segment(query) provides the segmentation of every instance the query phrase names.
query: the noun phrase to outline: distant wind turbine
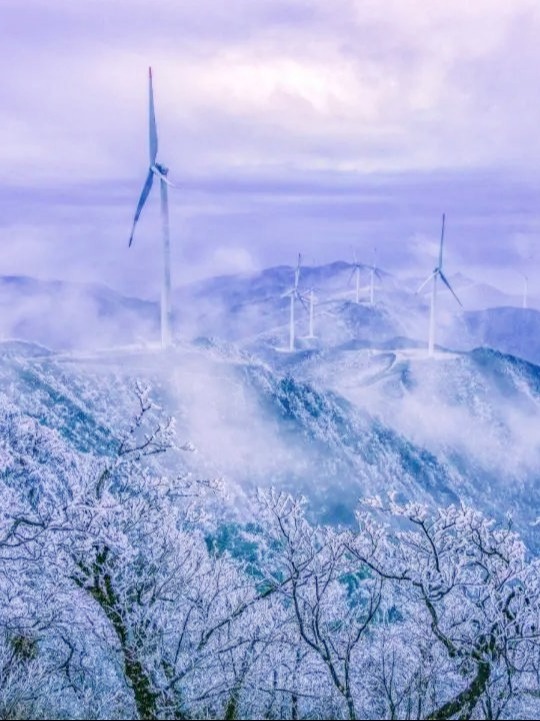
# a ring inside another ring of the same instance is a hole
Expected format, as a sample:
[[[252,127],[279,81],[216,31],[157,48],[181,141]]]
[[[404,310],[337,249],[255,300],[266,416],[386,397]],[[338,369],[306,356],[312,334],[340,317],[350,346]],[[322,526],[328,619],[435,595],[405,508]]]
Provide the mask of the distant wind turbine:
[[[294,351],[295,341],[295,301],[297,300],[301,302],[303,306],[307,309],[304,297],[299,291],[298,287],[299,283],[302,257],[299,253],[297,266],[295,270],[294,281],[294,286],[284,293],[282,297],[290,297],[290,310],[289,333],[289,351]]]
[[[353,268],[348,282],[349,286],[353,278],[355,278],[355,301],[358,305],[360,301],[360,273],[364,266],[358,262],[357,258],[356,251],[353,251]]]
[[[312,288],[308,291],[309,305],[309,333],[307,337],[309,339],[313,339],[316,337],[314,333],[314,312],[315,298],[314,289]]]
[[[523,300],[522,305],[523,309],[527,309],[528,307],[528,276],[522,273],[523,279],[524,279],[523,290]]]
[[[356,251],[352,254],[354,258],[353,267],[348,283],[350,284],[354,277],[355,279],[355,298],[356,304],[360,304],[360,290],[368,290],[369,292],[370,305],[374,306],[374,300],[375,278],[382,280],[382,276],[379,268],[376,267],[376,254],[374,250],[374,259],[372,265],[365,265],[357,261]],[[365,287],[361,288],[360,283],[360,277],[363,269],[369,270],[369,285]]]
[[[168,185],[172,185],[167,178],[168,168],[156,162],[158,147],[158,140],[154,106],[152,78],[152,71],[149,67],[149,170],[136,209],[128,245],[132,246],[135,228],[152,187],[154,176],[158,177],[160,181],[160,187],[163,249],[163,271],[161,295],[161,339],[163,349],[171,345],[171,287],[170,252],[169,214],[168,205]]]
[[[375,277],[382,281],[382,277],[381,273],[379,269],[376,265],[376,249],[374,249],[373,258],[373,264],[370,266],[368,266],[370,273],[370,282],[369,286],[370,296],[370,305],[373,306],[374,304],[374,295],[375,281]]]
[[[428,356],[431,357],[434,355],[435,338],[436,316],[437,282],[439,277],[451,292],[461,307],[463,305],[452,288],[444,274],[442,269],[443,261],[443,247],[445,227],[445,213],[442,216],[442,224],[438,264],[433,271],[421,285],[416,292],[419,293],[431,280],[432,283],[429,329]]]

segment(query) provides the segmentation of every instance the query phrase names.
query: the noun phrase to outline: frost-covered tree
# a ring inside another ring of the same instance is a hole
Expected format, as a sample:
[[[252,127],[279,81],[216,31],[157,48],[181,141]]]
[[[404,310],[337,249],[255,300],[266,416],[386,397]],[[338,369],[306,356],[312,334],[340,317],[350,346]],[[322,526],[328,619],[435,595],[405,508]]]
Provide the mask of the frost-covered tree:
[[[525,546],[510,526],[500,527],[473,509],[463,506],[453,506],[430,513],[426,507],[413,503],[402,505],[391,501],[387,509],[377,508],[393,518],[390,525],[374,518],[372,510],[362,510],[358,515],[360,531],[351,535],[348,547],[362,565],[393,585],[395,616],[381,628],[378,660],[379,688],[385,697],[385,713],[394,718],[499,718],[519,709],[519,703],[539,690],[537,673],[540,647],[540,583],[538,561],[528,561]]]
[[[305,517],[303,501],[296,500],[284,493],[261,494],[264,529],[267,536],[266,552],[261,560],[261,566],[269,583],[274,584],[290,613],[297,633],[299,647],[309,651],[326,678],[318,680],[319,690],[326,687],[328,696],[337,695],[345,704],[347,717],[355,720],[358,716],[358,673],[361,666],[362,644],[381,604],[383,581],[379,575],[368,576],[358,568],[349,549],[345,543],[346,535],[335,530],[311,525]]]
[[[98,443],[76,449],[70,437],[21,413],[0,396],[0,716],[7,718],[352,718],[485,718],[538,717],[540,693],[540,567],[509,525],[504,528],[464,505],[431,511],[417,504],[366,503],[358,513],[359,529],[328,528],[307,520],[305,502],[275,491],[261,493],[249,528],[233,523],[240,545],[215,542],[221,523],[218,482],[198,480],[187,471],[175,438],[174,425],[150,399],[147,387],[136,385],[132,418],[116,408],[113,428],[98,430],[107,447],[97,454]]]
[[[175,446],[171,421],[163,422],[149,400],[147,390],[139,387],[137,391],[139,409],[130,427],[120,440],[116,454],[93,479],[81,485],[69,507],[64,524],[69,533],[56,535],[61,540],[55,552],[56,559],[70,571],[69,578],[92,600],[109,623],[114,646],[120,659],[124,677],[131,690],[139,718],[182,718],[191,716],[191,708],[201,708],[208,714],[219,715],[223,705],[232,704],[245,671],[234,673],[235,663],[245,670],[249,664],[249,648],[254,653],[257,640],[250,632],[253,626],[248,621],[257,593],[251,578],[225,554],[210,554],[205,538],[199,501],[202,494],[216,490],[216,483],[196,481],[185,475],[164,476],[150,460]]]
[[[136,386],[137,413],[124,430],[118,428],[116,450],[105,457],[84,457],[68,450],[54,432],[33,421],[19,419],[26,428],[17,428],[15,411],[8,420],[12,439],[5,443],[6,467],[1,491],[5,498],[3,523],[7,586],[0,590],[28,605],[18,615],[13,604],[5,604],[4,625],[13,626],[16,615],[23,626],[35,628],[41,659],[52,659],[59,688],[65,685],[80,702],[89,695],[110,699],[109,709],[118,706],[142,718],[190,718],[192,707],[217,717],[226,709],[232,715],[247,672],[268,642],[270,623],[261,618],[260,593],[241,562],[209,550],[205,533],[202,497],[220,491],[216,482],[195,480],[184,471],[167,476],[155,459],[176,448],[173,423],[151,404],[147,388]]]

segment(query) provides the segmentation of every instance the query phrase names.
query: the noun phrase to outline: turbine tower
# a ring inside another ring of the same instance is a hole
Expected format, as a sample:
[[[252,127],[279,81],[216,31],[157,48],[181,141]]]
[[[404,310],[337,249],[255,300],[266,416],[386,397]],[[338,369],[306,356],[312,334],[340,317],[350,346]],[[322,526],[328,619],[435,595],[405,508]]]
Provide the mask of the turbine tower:
[[[309,333],[307,337],[309,339],[313,339],[316,337],[314,333],[314,314],[315,296],[314,289],[312,288],[308,291],[309,307]]]
[[[358,262],[357,258],[356,251],[353,251],[353,268],[348,282],[349,286],[354,276],[355,278],[355,301],[358,305],[360,301],[360,275],[363,265]]]
[[[522,305],[523,309],[527,309],[528,307],[528,276],[522,273],[524,281],[523,288],[523,298]]]
[[[132,244],[136,225],[152,187],[154,176],[158,177],[160,181],[160,188],[162,233],[163,270],[161,294],[161,340],[163,350],[171,345],[171,286],[170,253],[169,213],[168,204],[168,185],[172,185],[167,178],[168,168],[156,161],[158,149],[158,140],[154,106],[152,78],[152,71],[149,67],[149,170],[135,212],[129,243],[130,248]]]
[[[434,355],[436,323],[436,313],[437,285],[438,277],[445,284],[461,307],[463,307],[461,302],[452,288],[444,274],[442,269],[443,261],[443,247],[445,227],[445,215],[443,212],[442,219],[442,224],[438,264],[433,271],[417,290],[417,294],[432,280],[432,283],[429,329],[428,356],[431,357]]]
[[[374,295],[375,281],[375,277],[382,281],[382,276],[379,269],[376,265],[376,249],[374,249],[373,258],[373,264],[370,266],[368,266],[370,273],[370,282],[369,286],[370,298],[370,306],[374,306]]]
[[[289,332],[289,350],[290,352],[294,351],[295,341],[295,301],[298,300],[307,308],[304,297],[301,294],[298,289],[299,281],[300,277],[301,263],[302,258],[299,252],[297,266],[295,270],[294,281],[293,287],[287,291],[281,296],[282,298],[289,297],[290,299],[290,309]]]

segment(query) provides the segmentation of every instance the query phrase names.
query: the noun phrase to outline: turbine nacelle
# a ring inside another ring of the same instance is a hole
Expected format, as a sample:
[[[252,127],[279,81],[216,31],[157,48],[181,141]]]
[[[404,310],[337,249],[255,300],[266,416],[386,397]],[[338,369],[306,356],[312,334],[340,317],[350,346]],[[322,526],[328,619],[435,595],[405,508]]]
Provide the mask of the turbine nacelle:
[[[304,306],[307,309],[306,301],[309,299],[299,291],[297,287],[293,287],[281,295],[281,298],[291,298],[300,301]]]
[[[382,274],[379,268],[375,266],[367,265],[369,266],[365,266],[365,267],[372,272],[381,280],[382,280]]]
[[[355,263],[353,264],[352,265],[352,270],[348,280],[348,282],[349,286],[356,274],[360,274],[361,270],[367,266],[365,266],[359,263]]]
[[[176,187],[167,177],[169,170],[169,168],[158,163],[154,163],[149,169],[162,181],[168,185],[172,187]]]
[[[459,305],[463,307],[462,303],[444,274],[441,269],[437,267],[433,271],[419,287],[416,292],[416,294],[420,293],[427,284],[431,281],[440,278],[441,280],[450,291]]]
[[[169,171],[169,168],[157,162],[150,166],[151,170],[155,173],[161,176],[166,177]]]

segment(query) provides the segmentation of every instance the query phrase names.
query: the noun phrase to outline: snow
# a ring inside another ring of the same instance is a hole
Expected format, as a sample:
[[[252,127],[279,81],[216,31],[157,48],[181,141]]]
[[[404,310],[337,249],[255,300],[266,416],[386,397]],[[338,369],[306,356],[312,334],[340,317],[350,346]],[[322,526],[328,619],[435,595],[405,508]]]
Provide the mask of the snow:
[[[140,377],[155,387],[161,405],[174,415],[183,436],[198,449],[192,470],[226,477],[234,495],[249,494],[254,487],[274,485],[308,494],[322,518],[351,521],[357,498],[393,488],[405,497],[422,499],[434,504],[459,497],[495,515],[510,507],[528,539],[535,542],[528,530],[534,517],[529,498],[536,499],[540,453],[534,431],[539,419],[538,367],[520,367],[510,356],[470,350],[476,345],[469,314],[448,313],[442,293],[440,343],[432,359],[426,354],[427,306],[396,279],[386,275],[373,306],[343,298],[351,267],[347,262],[302,270],[300,283],[316,286],[319,301],[315,317],[316,339],[307,339],[307,314],[299,314],[295,352],[288,352],[288,304],[279,297],[291,281],[292,268],[269,269],[259,274],[216,278],[184,290],[178,325],[198,330],[195,342],[186,335],[164,354],[153,326],[142,343],[119,332],[112,341],[94,333],[95,324],[88,325],[89,336],[78,346],[55,349],[56,333],[50,332],[50,350],[25,341],[0,344],[0,371],[7,397],[28,416],[57,429],[82,448],[95,447],[114,431],[109,408],[112,402],[118,415],[126,408],[133,382]],[[496,338],[505,351],[510,343],[530,347],[529,356],[535,356],[535,346],[526,339],[539,312],[515,308],[493,309],[482,316],[499,324],[497,335],[489,335],[485,319],[480,326],[485,337]],[[119,327],[134,302],[115,295]],[[197,297],[197,313],[194,317],[186,292]],[[51,321],[63,323],[63,304]],[[8,282],[3,286],[20,290],[21,283]],[[31,281],[33,294],[41,282]],[[103,291],[92,286],[93,297]]]
[[[214,291],[222,300],[198,304],[199,316],[178,318],[198,331],[193,341],[185,335],[164,353],[152,325],[143,343],[126,333],[108,334],[125,316],[121,298],[116,319],[104,335],[96,334],[100,319],[80,329],[79,342],[57,345],[59,334],[42,328],[49,348],[26,339],[0,342],[0,477],[3,575],[0,592],[6,628],[41,629],[39,643],[26,631],[14,639],[24,648],[40,648],[34,671],[7,678],[8,687],[26,691],[33,683],[67,717],[82,717],[100,695],[100,717],[149,717],[144,703],[161,704],[158,718],[179,715],[171,705],[170,669],[181,680],[182,715],[224,717],[232,698],[242,701],[237,717],[269,717],[268,693],[288,710],[297,691],[298,717],[385,717],[410,714],[405,696],[437,712],[490,665],[496,714],[535,717],[538,598],[538,509],[540,505],[540,366],[502,352],[513,341],[536,352],[525,336],[536,311],[493,309],[481,324],[484,333],[496,321],[501,349],[468,348],[461,330],[475,327],[466,316],[442,315],[440,343],[433,358],[426,357],[426,307],[395,284],[380,293],[374,307],[333,296],[347,264],[317,272],[329,295],[318,305],[316,339],[303,338],[307,318],[300,316],[296,350],[286,352],[287,308],[272,295],[288,277],[288,268],[239,279],[215,279]],[[145,700],[130,691],[140,687],[122,671],[136,667],[156,692]],[[0,661],[15,658],[7,635],[0,637]],[[90,679],[82,695],[73,678]],[[253,283],[262,303],[248,302]],[[512,668],[512,688],[504,685]]]

